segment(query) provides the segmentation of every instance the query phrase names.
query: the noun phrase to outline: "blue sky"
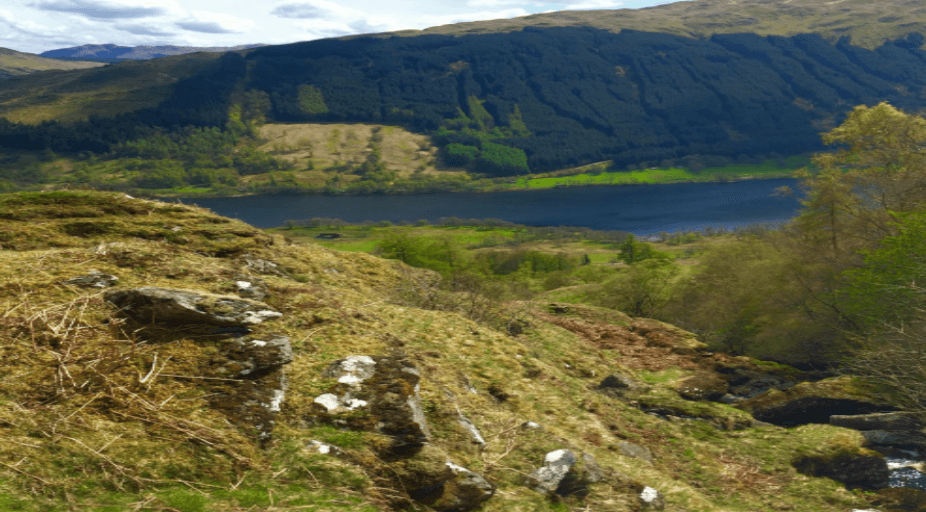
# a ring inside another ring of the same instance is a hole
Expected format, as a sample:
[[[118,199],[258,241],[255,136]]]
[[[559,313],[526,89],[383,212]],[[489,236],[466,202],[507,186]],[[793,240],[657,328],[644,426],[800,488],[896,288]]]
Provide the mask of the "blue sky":
[[[0,47],[33,53],[85,44],[168,45],[208,47],[258,43],[279,44],[352,34],[423,28],[459,22],[515,17],[550,11],[602,9],[639,8],[670,2],[651,0],[570,0],[546,1],[516,0],[343,0],[274,0],[267,2],[256,0],[7,0],[0,4]]]

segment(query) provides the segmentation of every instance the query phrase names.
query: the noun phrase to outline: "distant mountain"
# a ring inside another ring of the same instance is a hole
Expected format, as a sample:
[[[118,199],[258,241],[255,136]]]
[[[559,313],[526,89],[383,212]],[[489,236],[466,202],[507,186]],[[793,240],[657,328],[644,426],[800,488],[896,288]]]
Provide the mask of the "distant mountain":
[[[37,71],[46,70],[66,70],[92,68],[101,66],[101,63],[76,61],[66,62],[52,59],[44,58],[34,54],[25,53],[5,48],[0,48],[0,79],[27,74]]]
[[[142,60],[198,52],[212,52],[217,53],[244,50],[267,45],[259,44],[243,45],[228,47],[195,47],[164,45],[160,46],[141,46],[131,47],[112,44],[95,45],[88,44],[82,46],[52,50],[41,53],[41,57],[54,58],[65,58],[69,59],[78,58],[105,59]]]

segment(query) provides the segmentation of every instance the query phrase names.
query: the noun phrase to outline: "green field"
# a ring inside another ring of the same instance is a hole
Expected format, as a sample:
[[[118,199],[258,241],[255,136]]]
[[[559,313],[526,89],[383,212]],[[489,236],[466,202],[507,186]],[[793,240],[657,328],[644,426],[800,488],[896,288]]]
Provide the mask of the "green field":
[[[632,171],[603,171],[603,165],[598,165],[597,169],[579,174],[555,176],[527,176],[518,178],[515,182],[503,184],[500,189],[539,189],[576,186],[601,185],[664,184],[669,183],[735,181],[745,179],[762,179],[790,177],[793,171],[806,164],[806,159],[799,156],[793,156],[786,159],[787,165],[781,168],[772,160],[767,160],[762,164],[737,164],[723,167],[707,168],[697,173],[685,168],[651,169]]]

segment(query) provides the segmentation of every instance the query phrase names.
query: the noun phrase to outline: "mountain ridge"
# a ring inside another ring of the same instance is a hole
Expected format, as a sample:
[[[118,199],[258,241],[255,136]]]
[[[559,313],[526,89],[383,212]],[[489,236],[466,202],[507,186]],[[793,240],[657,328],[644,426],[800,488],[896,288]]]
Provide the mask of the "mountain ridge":
[[[250,44],[225,47],[200,47],[165,45],[148,46],[144,45],[131,47],[112,44],[86,44],[80,46],[50,50],[41,53],[41,57],[52,58],[90,58],[113,59],[144,60],[168,56],[199,52],[211,52],[216,53],[245,50],[265,46],[264,44]]]

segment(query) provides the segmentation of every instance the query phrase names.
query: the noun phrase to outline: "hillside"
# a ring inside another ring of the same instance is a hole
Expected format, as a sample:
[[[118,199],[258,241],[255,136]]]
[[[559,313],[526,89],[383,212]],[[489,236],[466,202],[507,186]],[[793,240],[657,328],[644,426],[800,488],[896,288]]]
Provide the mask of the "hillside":
[[[68,70],[94,68],[102,66],[102,64],[98,63],[80,61],[72,62],[64,62],[52,59],[44,58],[40,56],[32,54],[20,52],[4,48],[0,48],[0,79],[16,76],[25,75],[38,71],[53,70]]]
[[[571,14],[550,14],[519,30],[453,35],[421,33],[414,37],[358,37],[315,41],[218,54],[199,54],[120,64],[103,70],[10,81],[0,97],[0,114],[12,121],[35,123],[46,120],[76,121],[92,114],[134,113],[114,124],[105,120],[49,136],[46,128],[16,128],[24,137],[8,136],[6,144],[15,148],[97,152],[115,142],[140,136],[135,127],[146,125],[172,130],[184,125],[225,126],[234,105],[250,116],[274,122],[317,122],[397,124],[432,137],[447,162],[487,175],[502,176],[549,171],[612,159],[615,168],[690,165],[693,154],[726,160],[706,166],[791,155],[821,149],[818,133],[836,125],[852,106],[886,101],[913,113],[924,107],[923,89],[926,84],[926,52],[920,49],[924,38],[907,24],[920,12],[878,22],[909,35],[866,48],[847,36],[870,28],[864,24],[839,32],[846,36],[833,41],[831,33],[763,36],[744,24],[738,33],[676,35],[666,27],[654,28],[668,32],[644,32],[645,23],[618,32],[587,26],[547,26],[579,23]],[[786,2],[770,2],[775,11],[760,18],[790,20],[799,14],[819,25],[828,19],[828,8],[792,10]],[[868,4],[842,2],[839,15],[862,20],[871,14]],[[704,25],[717,14],[709,1],[683,19]],[[639,12],[664,20],[673,20],[671,5]],[[603,19],[625,11],[597,14]],[[678,9],[696,9],[684,3]]]
[[[114,193],[57,192],[6,195],[0,198],[0,261],[0,355],[0,509],[24,511],[107,510],[235,511],[358,510],[520,511],[609,510],[845,512],[864,509],[893,510],[922,496],[911,489],[888,488],[884,456],[864,446],[865,432],[826,424],[828,415],[890,410],[881,397],[848,378],[805,373],[776,364],[707,352],[692,334],[663,323],[591,306],[537,302],[480,302],[439,291],[434,273],[376,257],[299,244],[195,207],[141,200]],[[829,414],[797,418],[768,406],[802,402],[810,397],[828,405]],[[728,390],[738,407],[713,400]]]
[[[52,58],[64,58],[73,59],[78,58],[111,59],[142,60],[199,52],[209,52],[218,53],[243,50],[264,46],[263,44],[240,45],[229,47],[193,47],[168,45],[154,46],[141,46],[131,47],[112,44],[89,44],[81,46],[51,50],[42,53],[41,57]]]
[[[873,49],[887,42],[901,38],[911,32],[926,34],[923,25],[926,9],[918,1],[896,0],[873,2],[862,0],[804,0],[798,3],[770,0],[697,0],[667,3],[652,7],[636,9],[566,11],[538,14],[513,19],[483,21],[440,26],[420,31],[402,31],[400,35],[433,34],[461,35],[466,34],[507,32],[521,30],[525,27],[592,27],[615,32],[626,30],[663,33],[696,38],[708,38],[717,34],[751,33],[760,35],[793,36],[801,34],[817,34],[832,43],[843,37],[850,37],[853,44],[868,49]]]

